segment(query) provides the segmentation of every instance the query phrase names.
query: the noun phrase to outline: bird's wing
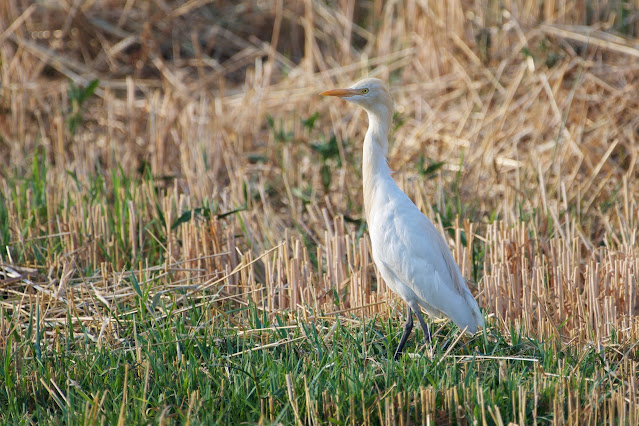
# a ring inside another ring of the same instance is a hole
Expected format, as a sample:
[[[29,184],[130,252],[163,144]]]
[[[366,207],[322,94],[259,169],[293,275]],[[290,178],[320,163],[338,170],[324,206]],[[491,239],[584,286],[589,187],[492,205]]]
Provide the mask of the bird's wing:
[[[483,325],[483,319],[476,302],[464,282],[461,273],[441,235],[434,226],[403,193],[394,200],[390,200],[384,212],[378,218],[375,224],[377,237],[380,241],[378,247],[382,247],[376,254],[377,259],[417,296],[420,305],[441,312],[452,319],[461,328],[467,326],[473,333],[478,325]]]

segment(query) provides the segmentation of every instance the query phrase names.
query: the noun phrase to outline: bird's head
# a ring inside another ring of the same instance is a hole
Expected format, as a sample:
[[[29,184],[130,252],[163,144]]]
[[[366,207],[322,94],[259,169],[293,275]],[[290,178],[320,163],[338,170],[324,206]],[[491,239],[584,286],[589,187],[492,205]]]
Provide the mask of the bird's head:
[[[374,78],[367,78],[357,82],[347,89],[334,89],[325,91],[319,94],[325,96],[334,96],[339,97],[345,100],[359,105],[368,112],[389,119],[392,112],[392,99],[385,85],[381,80]]]

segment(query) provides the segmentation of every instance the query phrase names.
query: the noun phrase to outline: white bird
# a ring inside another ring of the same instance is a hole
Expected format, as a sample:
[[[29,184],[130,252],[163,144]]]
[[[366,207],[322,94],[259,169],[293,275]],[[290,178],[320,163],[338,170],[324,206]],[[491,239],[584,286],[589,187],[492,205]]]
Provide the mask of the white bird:
[[[412,310],[416,315],[424,332],[426,342],[431,343],[430,333],[421,313],[421,307],[431,316],[447,316],[461,329],[471,333],[484,326],[483,316],[443,238],[431,222],[400,189],[392,177],[386,158],[388,150],[388,133],[391,122],[393,101],[383,82],[379,79],[369,78],[358,82],[347,89],[335,89],[322,92],[322,96],[336,96],[360,106],[367,112],[369,123],[363,146],[363,189],[365,210],[372,247],[373,259],[382,277],[389,287],[405,301],[409,308],[403,334],[394,356],[397,360],[413,327]]]

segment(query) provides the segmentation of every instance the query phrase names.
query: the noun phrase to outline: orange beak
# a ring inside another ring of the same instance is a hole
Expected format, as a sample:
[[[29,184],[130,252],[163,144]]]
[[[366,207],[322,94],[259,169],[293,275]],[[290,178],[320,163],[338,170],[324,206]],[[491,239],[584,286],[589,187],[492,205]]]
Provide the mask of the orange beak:
[[[331,89],[333,90],[328,90],[321,93],[320,94],[320,95],[325,96],[334,96],[342,98],[347,97],[349,97],[360,94],[362,93],[358,90],[354,89]]]

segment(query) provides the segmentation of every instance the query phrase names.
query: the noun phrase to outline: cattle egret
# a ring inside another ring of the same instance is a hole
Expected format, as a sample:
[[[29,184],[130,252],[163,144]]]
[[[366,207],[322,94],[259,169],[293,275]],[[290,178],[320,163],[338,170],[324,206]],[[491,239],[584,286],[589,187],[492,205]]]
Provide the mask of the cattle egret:
[[[387,137],[392,117],[392,99],[383,82],[378,79],[370,78],[359,81],[347,89],[335,89],[322,92],[322,96],[336,96],[360,106],[367,112],[369,124],[364,140],[362,165],[364,206],[372,247],[373,259],[381,275],[389,287],[405,301],[409,308],[403,334],[394,356],[397,360],[413,328],[412,310],[416,315],[424,332],[426,342],[431,343],[430,333],[421,313],[421,307],[431,316],[447,316],[461,329],[473,334],[485,324],[482,314],[444,240],[432,223],[399,188],[391,175],[391,171],[387,163],[388,141]]]

